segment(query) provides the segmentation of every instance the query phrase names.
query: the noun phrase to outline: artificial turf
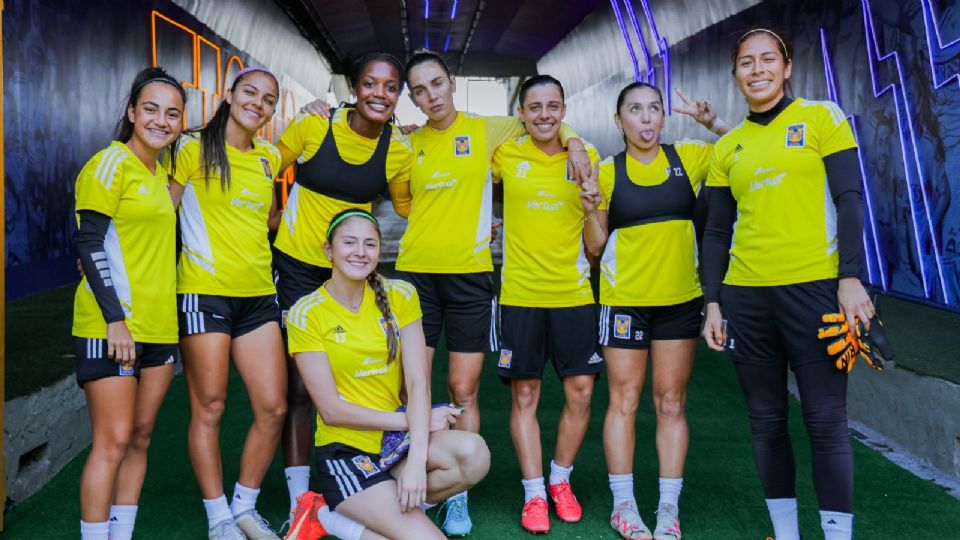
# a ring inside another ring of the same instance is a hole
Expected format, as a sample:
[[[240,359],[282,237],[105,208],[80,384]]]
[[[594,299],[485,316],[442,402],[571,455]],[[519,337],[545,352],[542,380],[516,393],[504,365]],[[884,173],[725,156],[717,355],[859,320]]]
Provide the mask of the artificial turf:
[[[681,521],[686,539],[763,539],[772,532],[750,455],[749,436],[741,395],[728,362],[719,354],[701,350],[689,388],[688,407],[692,436],[681,506]],[[960,502],[935,486],[904,471],[860,443],[854,442],[856,465],[856,538],[873,540],[927,538],[956,538],[960,525]],[[135,536],[139,539],[206,539],[205,517],[187,457],[185,436],[189,413],[184,379],[178,376],[172,386],[158,420]],[[492,467],[486,479],[469,493],[475,532],[468,538],[501,540],[527,537],[518,524],[522,497],[518,468],[508,429],[509,391],[496,376],[492,354],[484,369],[481,388],[482,431],[492,452]],[[553,518],[551,539],[617,539],[607,523],[611,500],[607,485],[601,441],[602,420],[607,398],[605,379],[601,378],[596,386],[591,424],[572,476],[572,484],[584,508],[584,518],[579,524],[564,524]],[[36,495],[16,505],[5,517],[4,539],[76,538],[78,534],[78,482],[86,452],[80,455]],[[635,463],[636,489],[642,515],[651,523],[657,500],[657,469],[653,438],[654,422],[649,393],[645,392],[638,418],[638,445]],[[248,400],[238,375],[231,376],[227,412],[223,421],[224,474],[229,487],[235,481],[241,443],[250,417]],[[797,407],[794,403],[791,424],[798,461],[801,526],[806,538],[822,538],[809,471],[809,450]],[[265,517],[277,526],[286,519],[288,498],[279,457],[274,463],[264,483],[259,506]],[[562,405],[561,388],[554,374],[547,371],[539,415],[543,431],[546,465],[551,457],[557,419]],[[441,348],[434,363],[434,401],[445,400],[446,354]],[[853,376],[877,376],[871,373],[855,372]]]

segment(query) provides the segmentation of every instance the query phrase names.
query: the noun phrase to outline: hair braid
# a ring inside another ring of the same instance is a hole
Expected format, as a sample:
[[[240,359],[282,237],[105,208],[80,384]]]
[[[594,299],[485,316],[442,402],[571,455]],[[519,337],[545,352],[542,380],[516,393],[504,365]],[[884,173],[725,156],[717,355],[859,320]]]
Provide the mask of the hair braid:
[[[376,304],[384,318],[384,329],[387,337],[388,353],[387,364],[391,363],[397,359],[399,350],[398,330],[391,311],[389,302],[382,278],[375,270],[368,275],[367,280],[375,295]]]

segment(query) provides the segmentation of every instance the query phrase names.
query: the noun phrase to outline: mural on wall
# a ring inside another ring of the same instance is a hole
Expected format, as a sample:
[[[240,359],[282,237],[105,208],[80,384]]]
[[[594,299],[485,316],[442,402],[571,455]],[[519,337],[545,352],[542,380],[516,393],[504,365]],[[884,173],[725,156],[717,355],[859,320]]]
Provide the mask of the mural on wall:
[[[76,176],[88,158],[109,143],[115,123],[121,115],[130,82],[139,70],[151,64],[162,66],[184,83],[189,97],[185,125],[195,128],[211,117],[237,70],[257,61],[219,37],[169,0],[118,3],[104,0],[89,2],[25,0],[7,4],[4,16],[4,88],[6,273],[6,296],[8,300],[75,280],[73,193]],[[270,140],[276,140],[301,105],[314,97],[284,73],[277,73],[282,89],[275,118],[259,134]],[[68,31],[96,18],[96,31]],[[277,178],[284,197],[293,173]]]
[[[639,55],[634,79],[654,81],[665,89],[680,86],[712,101],[727,119],[741,119],[746,112],[743,101],[730,80],[730,46],[747,29],[759,27],[782,29],[794,46],[793,94],[810,99],[828,99],[838,102],[846,112],[860,143],[866,205],[864,243],[867,259],[864,278],[882,291],[960,311],[960,172],[960,111],[960,10],[957,0],[844,0],[840,2],[767,0],[664,50]],[[647,36],[642,42],[665,44],[646,0],[610,0],[631,57],[636,54],[627,30],[640,12],[647,17],[647,26],[632,25],[636,33]],[[682,134],[702,138],[703,132]]]

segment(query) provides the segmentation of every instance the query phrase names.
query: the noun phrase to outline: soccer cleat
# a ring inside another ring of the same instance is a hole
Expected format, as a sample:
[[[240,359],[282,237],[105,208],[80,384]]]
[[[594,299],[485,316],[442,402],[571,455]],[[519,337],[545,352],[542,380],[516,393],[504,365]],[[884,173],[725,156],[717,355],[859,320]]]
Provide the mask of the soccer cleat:
[[[280,540],[280,538],[270,527],[268,522],[253,508],[235,516],[235,521],[247,540]]]
[[[318,516],[318,511],[327,504],[322,495],[307,490],[297,498],[297,505],[295,509],[290,529],[284,537],[284,540],[316,540],[329,534],[320,522]]]
[[[654,540],[679,540],[681,536],[678,517],[679,510],[677,506],[667,503],[662,503],[657,510],[657,522],[653,536]]]
[[[442,505],[437,514],[437,518],[445,511],[446,513],[443,521],[442,530],[448,536],[465,536],[471,533],[472,527],[472,521],[469,515],[468,508],[468,502],[466,494],[460,494],[446,500]]]
[[[525,530],[531,533],[548,533],[550,529],[548,510],[548,504],[546,500],[540,496],[536,496],[524,504],[521,520],[521,524]]]
[[[215,525],[208,533],[208,540],[247,540],[246,536],[233,519],[227,519]]]
[[[610,526],[619,533],[622,538],[632,540],[652,540],[653,536],[650,530],[643,522],[640,516],[635,502],[631,500],[623,502],[615,506],[610,517]]]
[[[563,521],[570,523],[578,522],[582,516],[582,509],[573,493],[569,482],[565,481],[555,484],[549,484],[548,490],[553,501],[556,514]]]

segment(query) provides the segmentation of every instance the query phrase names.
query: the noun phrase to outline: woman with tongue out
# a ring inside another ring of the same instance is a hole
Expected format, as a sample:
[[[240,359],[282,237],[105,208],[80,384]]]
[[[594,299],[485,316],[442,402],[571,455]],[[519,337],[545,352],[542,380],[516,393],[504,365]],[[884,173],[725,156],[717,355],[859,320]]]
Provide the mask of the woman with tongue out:
[[[585,212],[584,237],[587,248],[595,257],[602,254],[600,288],[600,336],[609,384],[610,399],[604,425],[604,445],[614,506],[609,523],[625,538],[679,539],[678,504],[689,437],[684,409],[686,388],[691,373],[700,327],[703,299],[697,272],[697,260],[693,219],[697,193],[706,178],[712,144],[685,139],[673,144],[661,144],[659,138],[665,121],[663,99],[658,88],[639,81],[624,88],[618,96],[615,119],[627,146],[625,151],[600,163],[597,178],[582,182],[581,199]],[[654,533],[641,521],[633,490],[634,435],[636,411],[648,361],[652,362],[654,402],[657,416],[656,442],[660,469],[660,496]],[[677,110],[722,134],[726,128],[705,101]]]

